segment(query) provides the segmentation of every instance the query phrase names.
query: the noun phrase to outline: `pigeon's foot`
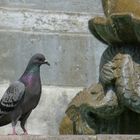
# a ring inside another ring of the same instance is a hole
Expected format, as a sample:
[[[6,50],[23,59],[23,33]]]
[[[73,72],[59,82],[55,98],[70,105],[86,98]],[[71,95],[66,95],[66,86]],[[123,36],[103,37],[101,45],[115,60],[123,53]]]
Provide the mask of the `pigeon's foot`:
[[[11,134],[7,134],[10,135],[19,135],[17,133],[13,133]]]
[[[24,127],[24,133],[20,135],[28,135],[28,133],[26,129]]]
[[[30,135],[26,132],[25,132],[20,135]]]
[[[10,135],[18,135],[16,132],[15,127],[13,127],[12,130],[12,134],[7,134]]]

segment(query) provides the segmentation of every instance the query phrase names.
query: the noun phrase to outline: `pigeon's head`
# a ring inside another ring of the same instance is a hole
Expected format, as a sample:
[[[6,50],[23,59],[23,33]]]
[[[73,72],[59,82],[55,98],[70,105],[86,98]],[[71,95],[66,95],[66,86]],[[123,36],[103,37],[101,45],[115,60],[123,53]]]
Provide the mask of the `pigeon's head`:
[[[47,62],[44,55],[39,53],[37,54],[33,55],[31,59],[30,60],[30,64],[41,66],[43,64],[47,64],[49,67],[50,65],[48,61]]]

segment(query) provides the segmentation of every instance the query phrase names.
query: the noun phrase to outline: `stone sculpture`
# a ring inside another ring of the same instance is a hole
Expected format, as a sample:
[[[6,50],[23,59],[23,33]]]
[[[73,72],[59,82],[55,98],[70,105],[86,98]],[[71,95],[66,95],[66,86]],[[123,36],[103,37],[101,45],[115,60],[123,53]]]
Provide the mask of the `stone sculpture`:
[[[108,45],[108,48],[104,52],[101,59],[99,73],[99,82],[96,84],[89,87],[78,93],[70,103],[66,111],[66,115],[62,121],[60,128],[60,133],[63,134],[127,134],[140,134],[140,18],[140,0],[102,0],[104,11],[106,17],[96,17],[89,21],[89,28],[92,34],[99,40]]]

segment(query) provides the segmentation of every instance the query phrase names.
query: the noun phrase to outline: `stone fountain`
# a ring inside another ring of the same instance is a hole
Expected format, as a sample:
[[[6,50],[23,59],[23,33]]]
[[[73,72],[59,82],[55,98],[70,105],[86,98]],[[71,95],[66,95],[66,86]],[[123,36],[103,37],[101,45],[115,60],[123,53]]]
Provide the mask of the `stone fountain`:
[[[77,94],[70,103],[66,111],[66,116],[64,117],[60,126],[60,133],[63,134],[140,134],[140,0],[102,0],[103,7],[104,9],[105,17],[96,17],[90,20],[89,21],[89,29],[94,36],[99,40],[109,46],[104,52],[101,59],[100,64],[99,75],[99,79],[98,83],[90,86]]]

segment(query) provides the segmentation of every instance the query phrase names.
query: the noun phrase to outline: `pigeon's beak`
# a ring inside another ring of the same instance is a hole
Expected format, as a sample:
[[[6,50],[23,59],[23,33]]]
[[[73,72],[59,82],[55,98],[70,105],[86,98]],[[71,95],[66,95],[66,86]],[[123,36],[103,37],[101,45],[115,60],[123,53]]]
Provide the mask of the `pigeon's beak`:
[[[50,63],[47,61],[45,61],[44,64],[48,64],[46,65],[50,66]]]

